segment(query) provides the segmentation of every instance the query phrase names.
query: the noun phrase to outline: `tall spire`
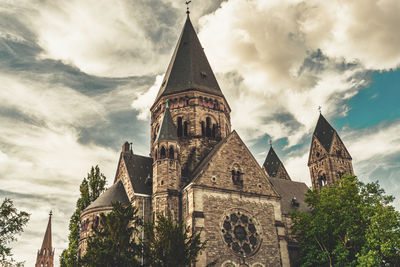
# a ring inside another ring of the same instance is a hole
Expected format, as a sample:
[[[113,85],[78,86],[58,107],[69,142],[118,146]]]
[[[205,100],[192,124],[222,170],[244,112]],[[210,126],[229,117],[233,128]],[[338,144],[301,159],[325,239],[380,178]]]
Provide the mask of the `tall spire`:
[[[220,96],[224,96],[223,95],[205,54],[196,33],[190,20],[189,13],[176,47],[156,99],[155,103],[163,96],[190,90],[196,90]]]
[[[46,249],[52,250],[52,237],[51,228],[51,224],[52,210],[51,212],[50,210],[48,223],[47,227],[43,241],[42,245],[41,250]]]
[[[323,146],[327,152],[329,152],[332,142],[335,130],[334,129],[324,117],[321,113],[320,114],[314,133],[315,136]]]
[[[49,216],[49,218],[46,230],[42,244],[41,248],[38,252],[37,254],[37,258],[35,266],[36,267],[44,266],[53,267],[54,253],[52,246],[52,238],[51,223],[52,211],[50,211]]]

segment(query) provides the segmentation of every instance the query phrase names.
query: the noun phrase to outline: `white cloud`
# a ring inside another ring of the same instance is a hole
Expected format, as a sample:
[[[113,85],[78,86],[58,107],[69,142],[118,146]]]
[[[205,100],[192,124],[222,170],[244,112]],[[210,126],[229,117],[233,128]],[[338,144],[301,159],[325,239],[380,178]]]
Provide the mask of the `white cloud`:
[[[132,102],[131,107],[134,109],[139,111],[137,118],[141,120],[149,120],[150,116],[150,108],[154,102],[162,82],[164,75],[157,75],[155,81],[155,83],[146,91],[137,94],[136,99]]]
[[[245,134],[244,139],[257,138],[267,133],[275,139],[288,137],[289,146],[295,145],[313,129],[318,106],[322,106],[325,115],[345,115],[348,107],[343,106],[343,101],[355,95],[359,89],[367,83],[362,74],[368,69],[381,70],[397,67],[400,61],[399,39],[392,36],[400,22],[398,1],[357,1],[349,2],[340,0],[327,2],[313,1],[248,1],[232,0],[223,3],[217,11],[200,19],[200,38],[214,70],[222,73],[221,86],[233,109],[232,116],[233,127]],[[286,112],[295,119],[291,123],[285,124],[275,116]],[[253,120],[246,119],[250,113]],[[240,91],[231,88],[240,87]]]

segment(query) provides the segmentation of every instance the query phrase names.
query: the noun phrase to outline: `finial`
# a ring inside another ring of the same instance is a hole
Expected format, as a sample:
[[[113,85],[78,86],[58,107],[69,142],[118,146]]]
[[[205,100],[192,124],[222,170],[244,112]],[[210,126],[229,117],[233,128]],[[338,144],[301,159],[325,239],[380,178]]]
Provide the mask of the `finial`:
[[[271,148],[272,146],[272,139],[269,139],[269,142]]]
[[[167,99],[166,102],[166,108],[169,108],[169,99]]]
[[[130,150],[132,153],[133,149],[133,142],[130,142]]]
[[[322,107],[320,106],[318,106],[318,110],[321,115]]]
[[[52,209],[49,214],[50,218],[51,217],[53,213],[52,214]]]
[[[186,14],[188,14],[189,16],[190,12],[189,9],[189,5],[191,2],[192,1],[187,1],[185,2],[187,6],[187,9]]]

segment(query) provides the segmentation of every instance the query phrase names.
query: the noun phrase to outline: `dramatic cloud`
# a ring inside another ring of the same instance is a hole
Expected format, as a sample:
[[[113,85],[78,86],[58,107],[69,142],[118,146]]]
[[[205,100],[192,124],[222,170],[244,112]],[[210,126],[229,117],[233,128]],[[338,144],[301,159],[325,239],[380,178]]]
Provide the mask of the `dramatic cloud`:
[[[275,139],[288,137],[289,146],[297,144],[313,127],[317,107],[321,105],[325,114],[345,115],[348,108],[342,103],[356,94],[359,89],[367,84],[366,74],[369,69],[380,70],[397,67],[400,62],[399,40],[393,34],[400,23],[399,13],[400,7],[397,1],[359,1],[332,1],[328,3],[316,1],[247,1],[234,0],[223,3],[217,11],[200,19],[200,38],[214,70],[222,74],[221,85],[233,109],[232,118],[233,126],[245,135],[246,139],[258,138],[267,132]],[[252,121],[247,120],[248,114],[252,115]],[[278,114],[287,114],[286,119]],[[382,52],[372,53],[377,50]]]

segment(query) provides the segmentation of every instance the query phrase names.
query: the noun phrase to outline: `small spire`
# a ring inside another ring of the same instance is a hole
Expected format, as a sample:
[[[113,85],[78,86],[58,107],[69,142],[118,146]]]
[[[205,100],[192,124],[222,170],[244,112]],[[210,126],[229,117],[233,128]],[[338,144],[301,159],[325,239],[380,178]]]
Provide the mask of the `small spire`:
[[[318,110],[321,115],[322,112],[322,107],[320,106],[318,106]]]
[[[187,6],[187,9],[186,14],[190,15],[188,14],[190,14],[189,5],[191,2],[192,1],[187,1],[185,2]]]

